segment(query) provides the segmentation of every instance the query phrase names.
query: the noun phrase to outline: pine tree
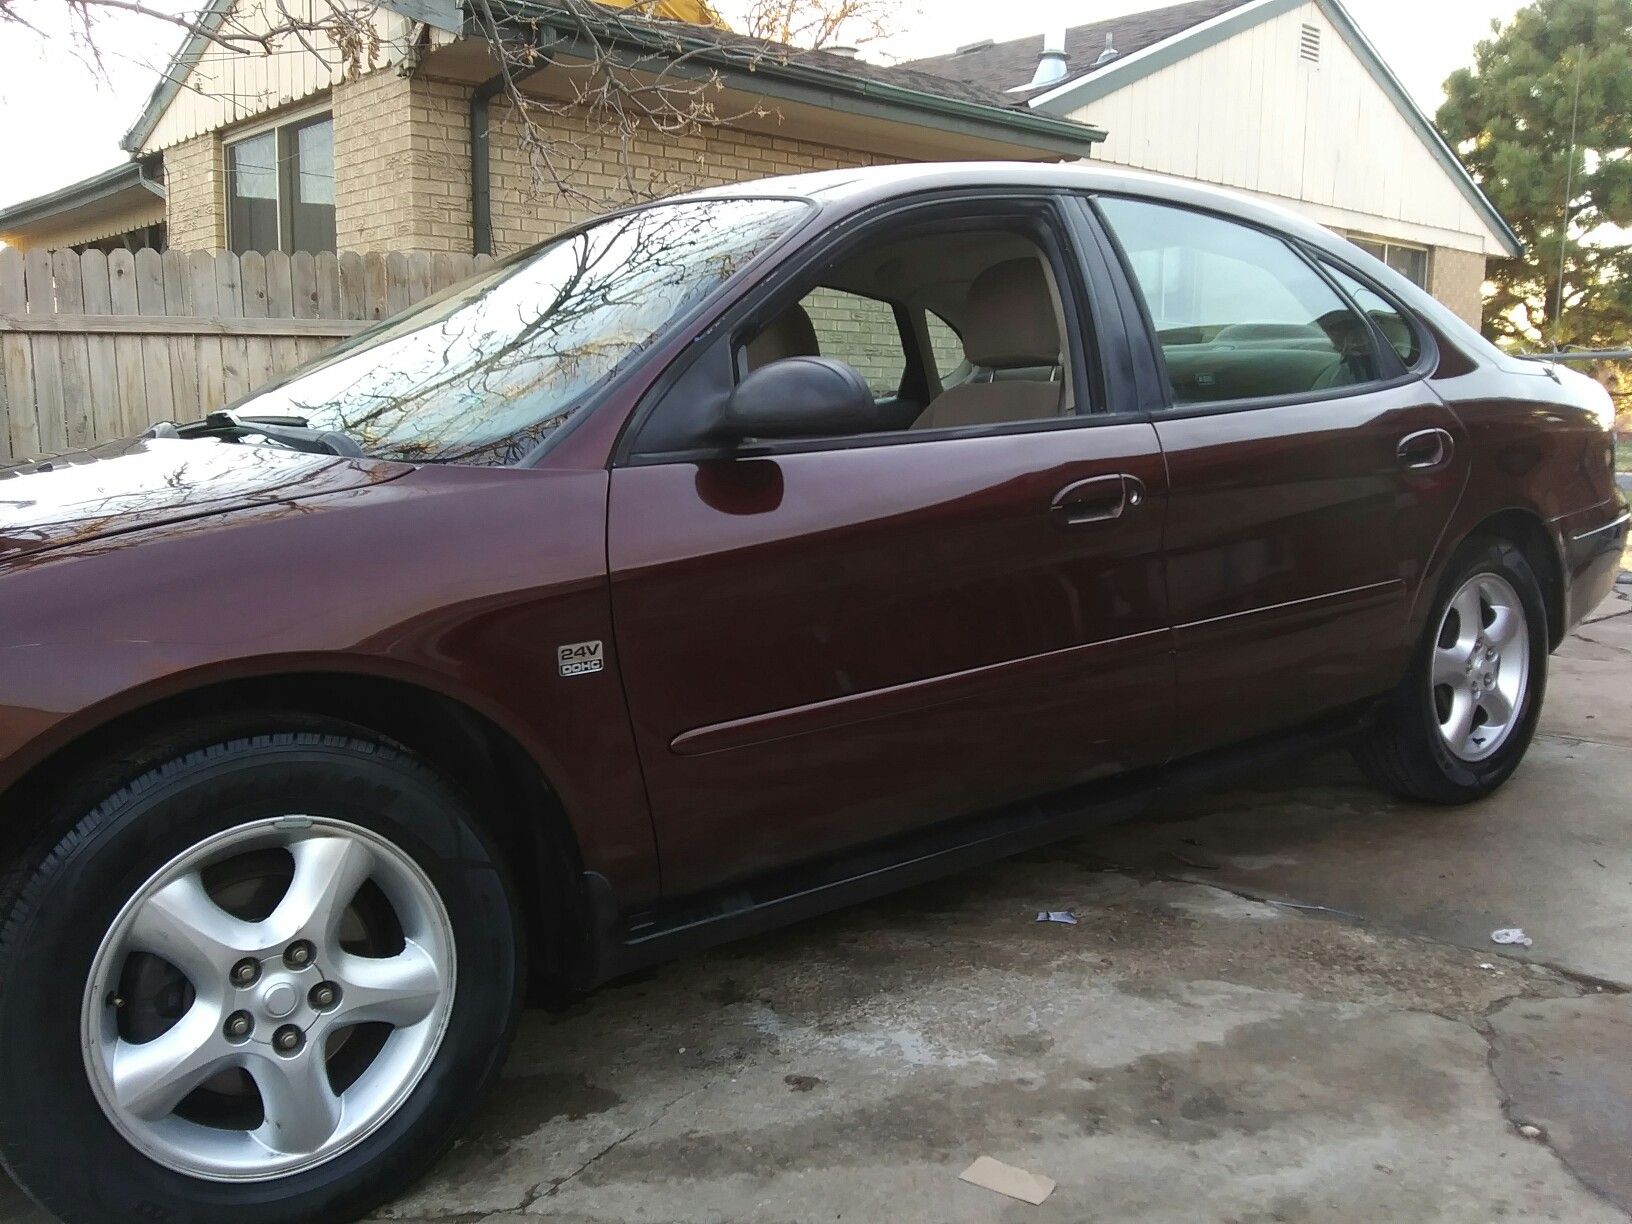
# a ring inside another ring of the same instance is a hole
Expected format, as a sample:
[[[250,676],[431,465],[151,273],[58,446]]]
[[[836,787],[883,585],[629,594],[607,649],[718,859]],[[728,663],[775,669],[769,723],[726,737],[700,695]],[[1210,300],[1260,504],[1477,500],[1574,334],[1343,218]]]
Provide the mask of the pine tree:
[[[1522,257],[1491,259],[1486,275],[1496,290],[1485,306],[1485,334],[1524,349],[1559,346],[1632,348],[1632,0],[1537,0],[1477,45],[1473,68],[1456,70],[1446,82],[1446,99],[1437,116],[1439,127],[1525,244]],[[1562,318],[1557,312],[1562,249]],[[1577,147],[1571,157],[1572,123]]]

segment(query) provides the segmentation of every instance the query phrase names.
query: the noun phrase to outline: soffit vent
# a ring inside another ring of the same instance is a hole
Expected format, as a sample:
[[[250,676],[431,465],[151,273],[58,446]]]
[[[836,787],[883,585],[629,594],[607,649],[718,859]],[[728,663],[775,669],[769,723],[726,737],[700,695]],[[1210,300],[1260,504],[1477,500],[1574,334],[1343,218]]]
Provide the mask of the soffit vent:
[[[1318,63],[1320,59],[1321,41],[1321,29],[1317,26],[1302,23],[1301,29],[1299,47],[1300,58],[1311,63]]]

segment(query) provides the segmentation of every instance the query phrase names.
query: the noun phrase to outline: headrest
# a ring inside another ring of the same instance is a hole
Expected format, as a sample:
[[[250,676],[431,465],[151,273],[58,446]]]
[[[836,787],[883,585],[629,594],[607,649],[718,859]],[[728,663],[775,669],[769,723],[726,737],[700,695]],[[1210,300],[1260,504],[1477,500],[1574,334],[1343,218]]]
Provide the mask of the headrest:
[[[770,322],[746,347],[748,369],[752,371],[777,360],[795,356],[820,356],[820,351],[815,329],[806,311],[796,302]]]
[[[963,315],[962,339],[967,357],[972,364],[992,368],[1052,365],[1060,363],[1060,339],[1052,296],[1040,262],[1034,257],[997,263],[978,274],[970,285]]]

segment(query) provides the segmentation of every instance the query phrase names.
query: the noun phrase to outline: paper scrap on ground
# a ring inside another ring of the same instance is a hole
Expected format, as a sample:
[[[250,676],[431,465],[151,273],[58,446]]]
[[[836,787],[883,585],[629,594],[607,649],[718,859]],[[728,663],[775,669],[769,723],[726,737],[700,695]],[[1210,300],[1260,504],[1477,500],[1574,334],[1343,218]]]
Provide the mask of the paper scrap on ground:
[[[980,1156],[960,1175],[960,1179],[1015,1199],[1034,1205],[1042,1204],[1055,1189],[1056,1184],[1052,1179],[1004,1163],[987,1156]]]
[[[1079,922],[1077,917],[1069,911],[1038,911],[1035,922],[1048,922],[1075,925]]]
[[[1521,928],[1503,928],[1493,932],[1491,936],[1492,941],[1497,944],[1530,947],[1534,944]]]

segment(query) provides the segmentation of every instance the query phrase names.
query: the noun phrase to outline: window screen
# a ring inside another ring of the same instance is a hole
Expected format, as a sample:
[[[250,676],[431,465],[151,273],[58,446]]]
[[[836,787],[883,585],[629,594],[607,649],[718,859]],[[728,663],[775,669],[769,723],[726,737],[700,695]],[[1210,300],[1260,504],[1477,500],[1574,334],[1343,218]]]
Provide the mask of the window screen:
[[[1419,287],[1427,288],[1428,276],[1428,253],[1426,249],[1360,237],[1350,237],[1352,242],[1406,277]]]
[[[316,252],[336,249],[332,118],[326,115],[283,126],[227,145],[226,152],[228,179],[228,243],[235,252],[302,251]]]
[[[326,117],[281,130],[280,134],[286,147],[290,226],[286,250],[317,252],[335,249],[333,121]]]
[[[278,250],[279,237],[277,138],[275,131],[231,144],[227,150],[229,211],[228,220],[232,250],[237,252]]]
[[[1282,241],[1261,231],[1216,217],[1148,202],[1112,198],[1100,200],[1102,209],[1125,252],[1152,319],[1165,359],[1175,405],[1329,392],[1379,378],[1369,329],[1314,268]]]

